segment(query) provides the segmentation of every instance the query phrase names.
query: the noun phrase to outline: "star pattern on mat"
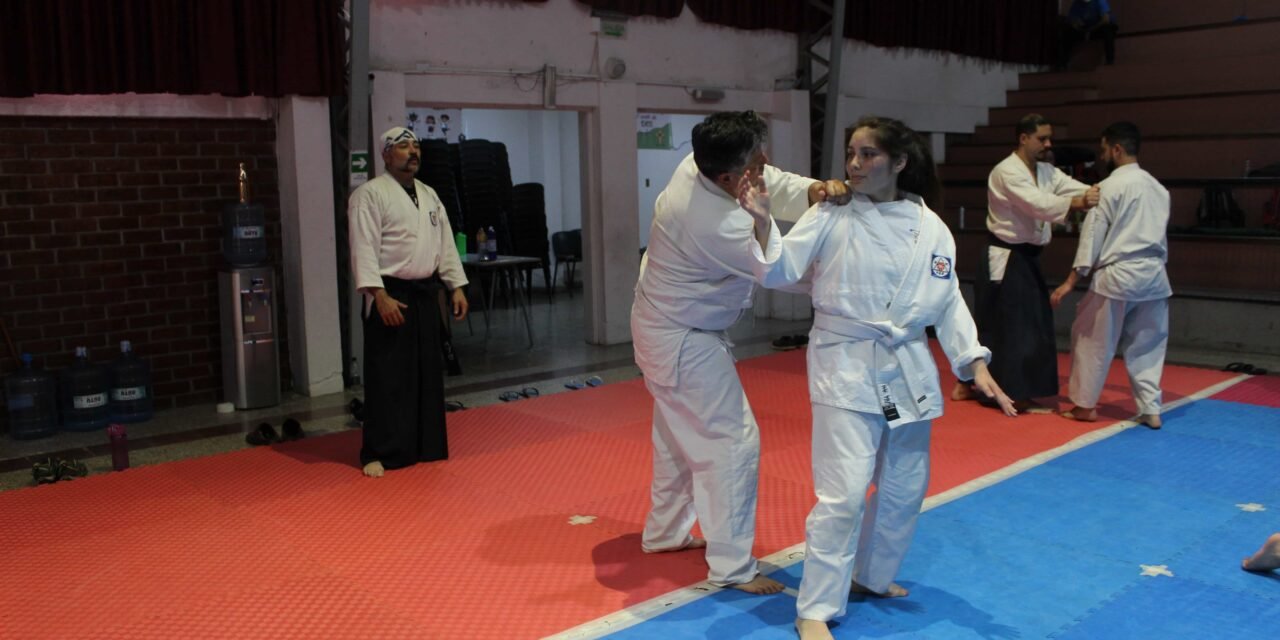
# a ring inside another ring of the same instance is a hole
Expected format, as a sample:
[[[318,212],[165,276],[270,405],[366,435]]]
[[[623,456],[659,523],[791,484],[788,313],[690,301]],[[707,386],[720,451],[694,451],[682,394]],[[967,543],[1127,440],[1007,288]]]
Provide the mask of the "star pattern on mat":
[[[598,518],[595,516],[573,515],[568,519],[568,524],[575,526],[578,525],[591,524]]]
[[[1174,573],[1170,571],[1166,565],[1151,565],[1141,564],[1142,571],[1141,575],[1152,577],[1157,576],[1174,577]]]
[[[1263,505],[1256,503],[1244,503],[1234,505],[1245,512],[1262,512],[1267,510]]]

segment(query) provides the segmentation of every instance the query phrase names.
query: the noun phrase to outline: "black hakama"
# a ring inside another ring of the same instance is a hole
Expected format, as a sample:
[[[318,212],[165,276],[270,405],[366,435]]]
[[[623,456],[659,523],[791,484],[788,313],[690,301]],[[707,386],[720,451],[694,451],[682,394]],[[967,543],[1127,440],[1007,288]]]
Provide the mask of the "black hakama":
[[[988,370],[1005,393],[1015,401],[1056,396],[1058,392],[1057,350],[1050,296],[1040,265],[1042,246],[1029,244],[1009,244],[991,236],[988,245],[1009,249],[1010,254],[1002,281],[994,282],[990,280],[987,252],[983,253],[977,268],[975,318],[981,343],[993,352]]]
[[[361,466],[379,460],[386,469],[395,469],[427,461],[446,459],[448,455],[444,398],[444,375],[441,353],[441,321],[438,297],[443,285],[436,279],[410,281],[383,276],[384,286],[389,295],[408,306],[400,310],[406,322],[398,327],[386,327],[373,304],[364,322],[364,338],[366,410],[360,456]]]

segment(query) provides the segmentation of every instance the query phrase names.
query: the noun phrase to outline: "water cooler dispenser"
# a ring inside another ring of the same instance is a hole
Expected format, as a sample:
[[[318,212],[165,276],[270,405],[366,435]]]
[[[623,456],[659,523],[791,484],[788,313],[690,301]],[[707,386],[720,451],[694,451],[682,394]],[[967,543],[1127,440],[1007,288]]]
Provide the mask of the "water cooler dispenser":
[[[281,398],[274,267],[266,263],[267,256],[263,206],[249,203],[247,178],[242,163],[240,174],[240,201],[225,207],[223,217],[224,235],[223,250],[226,266],[218,273],[221,322],[224,401],[233,403],[236,409],[262,408],[279,404]]]
[[[219,292],[221,307],[224,400],[233,403],[238,410],[274,406],[280,403],[280,380],[277,335],[275,278],[272,266],[250,268],[233,268],[219,272]]]

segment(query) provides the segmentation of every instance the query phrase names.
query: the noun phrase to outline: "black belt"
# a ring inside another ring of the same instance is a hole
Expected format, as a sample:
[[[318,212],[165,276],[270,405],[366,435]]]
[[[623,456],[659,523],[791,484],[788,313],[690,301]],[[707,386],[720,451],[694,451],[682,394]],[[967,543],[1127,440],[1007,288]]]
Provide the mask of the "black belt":
[[[412,291],[429,294],[433,294],[446,287],[439,275],[434,275],[428,278],[411,280],[407,279],[402,279],[389,276],[382,276],[384,287],[389,291],[399,290],[402,291]]]
[[[988,239],[989,245],[1009,250],[1025,256],[1034,257],[1039,256],[1043,250],[1043,245],[1037,245],[1026,243],[1009,243],[999,238],[993,234],[988,233]]]

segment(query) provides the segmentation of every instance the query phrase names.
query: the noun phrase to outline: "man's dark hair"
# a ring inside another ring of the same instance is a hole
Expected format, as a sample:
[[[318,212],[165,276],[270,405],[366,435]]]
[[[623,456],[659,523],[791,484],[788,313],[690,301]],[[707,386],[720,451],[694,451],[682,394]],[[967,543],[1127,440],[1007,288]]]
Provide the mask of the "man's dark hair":
[[[721,174],[738,172],[748,164],[754,152],[765,142],[767,126],[763,119],[753,111],[715,113],[709,116],[692,129],[692,144],[695,164],[703,175],[713,180]]]
[[[1106,140],[1108,145],[1119,144],[1129,156],[1138,156],[1141,140],[1139,129],[1134,123],[1126,121],[1120,121],[1107,126],[1102,133],[1102,138]]]
[[[1015,140],[1020,138],[1022,134],[1034,135],[1039,127],[1051,124],[1045,117],[1037,113],[1032,113],[1024,116],[1019,120],[1015,128]]]

